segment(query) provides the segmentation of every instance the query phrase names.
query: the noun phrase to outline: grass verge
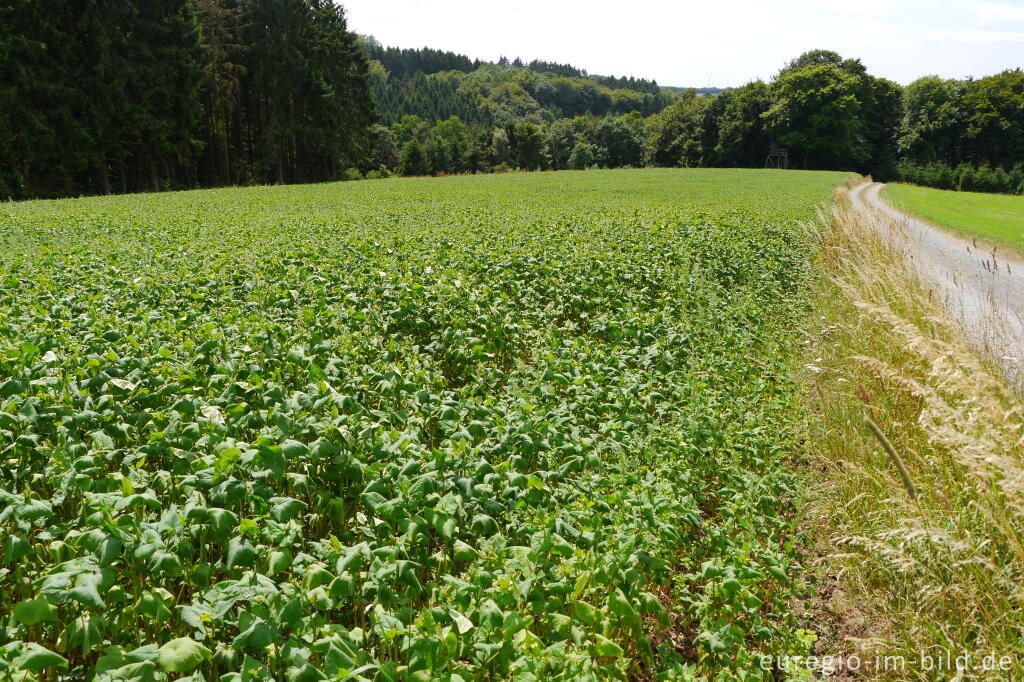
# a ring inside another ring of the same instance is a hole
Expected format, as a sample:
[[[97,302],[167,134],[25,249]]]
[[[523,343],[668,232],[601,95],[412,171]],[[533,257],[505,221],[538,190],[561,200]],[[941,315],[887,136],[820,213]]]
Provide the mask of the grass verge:
[[[1024,591],[1024,468],[1021,463],[1024,409],[1018,397],[967,347],[956,325],[946,317],[897,254],[887,249],[869,224],[839,207],[824,238],[815,303],[817,313],[808,342],[808,400],[811,410],[810,522],[818,536],[827,573],[838,577],[844,595],[830,606],[846,613],[828,615],[836,650],[847,654],[834,665],[841,671],[849,660],[860,665],[856,676],[868,679],[949,679],[963,669],[960,679],[1008,679],[1024,672],[1024,611],[1020,609]]]
[[[1019,254],[1024,253],[1024,197],[982,193],[959,192],[900,184],[886,186],[884,195],[902,209],[937,224],[967,235],[977,237],[988,242],[1013,249]]]

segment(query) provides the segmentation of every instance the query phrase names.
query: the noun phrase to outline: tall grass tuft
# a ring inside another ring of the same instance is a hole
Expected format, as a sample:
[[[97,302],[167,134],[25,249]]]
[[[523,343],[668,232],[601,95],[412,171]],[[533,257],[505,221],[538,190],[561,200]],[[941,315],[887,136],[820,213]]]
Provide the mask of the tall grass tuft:
[[[969,348],[960,329],[943,311],[870,219],[850,210],[842,196],[823,233],[815,313],[807,341],[811,371],[807,372],[812,471],[809,475],[811,522],[822,541],[823,561],[840,580],[847,597],[882,636],[869,643],[869,654],[904,656],[907,665],[886,672],[862,670],[863,677],[893,679],[945,679],[955,677],[926,670],[920,660],[921,651],[971,657],[959,679],[1010,679],[1024,670],[1024,404],[997,371],[998,359],[982,358]],[[1012,670],[987,671],[985,655],[1010,656]]]

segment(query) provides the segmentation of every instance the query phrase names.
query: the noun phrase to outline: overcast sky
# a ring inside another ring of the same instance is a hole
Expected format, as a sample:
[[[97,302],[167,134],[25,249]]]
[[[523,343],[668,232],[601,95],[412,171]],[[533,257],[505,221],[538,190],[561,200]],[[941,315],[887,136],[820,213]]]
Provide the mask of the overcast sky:
[[[569,63],[595,74],[655,78],[661,85],[684,86],[736,86],[756,78],[768,79],[788,60],[809,49],[823,48],[861,59],[872,73],[905,84],[920,76],[935,73],[945,77],[983,76],[1024,65],[1024,0],[699,0],[658,1],[654,0],[506,0],[500,3],[483,0],[340,0],[348,11],[350,29],[396,47],[436,47],[495,62],[501,55]]]

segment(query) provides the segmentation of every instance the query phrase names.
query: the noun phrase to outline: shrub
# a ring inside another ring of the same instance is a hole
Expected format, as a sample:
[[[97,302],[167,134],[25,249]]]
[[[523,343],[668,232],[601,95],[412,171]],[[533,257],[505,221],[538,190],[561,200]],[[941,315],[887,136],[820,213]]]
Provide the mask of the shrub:
[[[920,164],[905,160],[897,163],[895,175],[897,181],[942,189],[964,191],[1016,194],[1024,193],[1024,165],[1019,164],[1011,170],[986,164],[975,167],[970,164],[962,163],[953,168],[943,162],[935,162],[928,164]]]

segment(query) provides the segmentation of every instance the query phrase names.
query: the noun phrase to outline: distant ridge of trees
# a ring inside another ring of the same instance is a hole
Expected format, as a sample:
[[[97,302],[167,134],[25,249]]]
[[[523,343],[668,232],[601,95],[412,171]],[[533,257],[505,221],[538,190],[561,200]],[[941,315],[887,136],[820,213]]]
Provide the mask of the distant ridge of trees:
[[[535,59],[527,63],[518,57],[511,61],[506,57],[502,57],[496,62],[487,62],[461,54],[429,48],[407,48],[385,47],[372,36],[362,36],[365,51],[370,59],[379,63],[392,77],[405,78],[418,74],[430,75],[447,71],[471,72],[490,64],[506,67],[525,68],[533,72],[593,81],[610,89],[626,89],[655,94],[665,91],[682,92],[691,88],[659,86],[656,81],[623,76],[619,77],[590,74],[587,70],[568,63],[564,64]],[[717,94],[722,88],[696,88],[697,94]]]
[[[363,38],[364,48],[369,59],[379,62],[388,73],[397,78],[404,78],[417,74],[429,75],[446,71],[458,71],[467,73],[475,70],[481,66],[480,60],[472,60],[464,55],[428,48],[410,49],[406,48],[384,47],[377,41],[371,38]]]
[[[681,93],[691,90],[700,95],[715,95],[725,91],[727,88],[713,87],[691,88],[668,86],[662,86],[664,89],[672,92]]]
[[[404,49],[383,46],[370,35],[363,38],[364,49],[371,62],[371,86],[383,124],[393,125],[409,114],[433,122],[456,116],[467,123],[488,125],[537,115],[535,123],[584,115],[626,114],[636,110],[646,117],[663,109],[675,100],[676,95],[652,81],[630,77],[594,76],[575,66],[535,60],[526,65],[519,57],[513,60],[503,57],[496,62],[486,62],[463,55],[428,48]]]
[[[947,189],[1024,194],[1024,72],[1020,68],[977,79],[953,80],[930,75],[915,81],[902,90],[903,106],[895,145],[901,161],[895,177],[902,180]]]
[[[422,171],[422,163],[403,163],[404,151],[423,148],[429,158],[437,158],[430,168],[433,173],[473,172],[509,168],[570,168],[638,166],[763,166],[769,145],[777,141],[789,147],[796,167],[892,171],[896,161],[894,141],[900,112],[900,90],[896,84],[871,76],[858,60],[846,60],[831,51],[812,51],[788,63],[771,83],[756,81],[738,88],[671,91],[643,79],[588,76],[587,71],[568,64],[501,59],[496,64],[460,58],[459,63],[475,70],[423,73],[406,65],[434,61],[439,54],[453,62],[450,52],[402,50],[403,63],[392,74],[382,62],[371,61],[371,84],[383,123],[376,130],[379,146],[370,170],[380,174],[414,167]],[[446,149],[465,145],[459,153],[434,154],[431,150],[456,128],[458,141],[445,143]],[[545,139],[539,153],[520,154],[523,139],[534,145],[534,128]],[[366,38],[368,55],[400,55]]]

